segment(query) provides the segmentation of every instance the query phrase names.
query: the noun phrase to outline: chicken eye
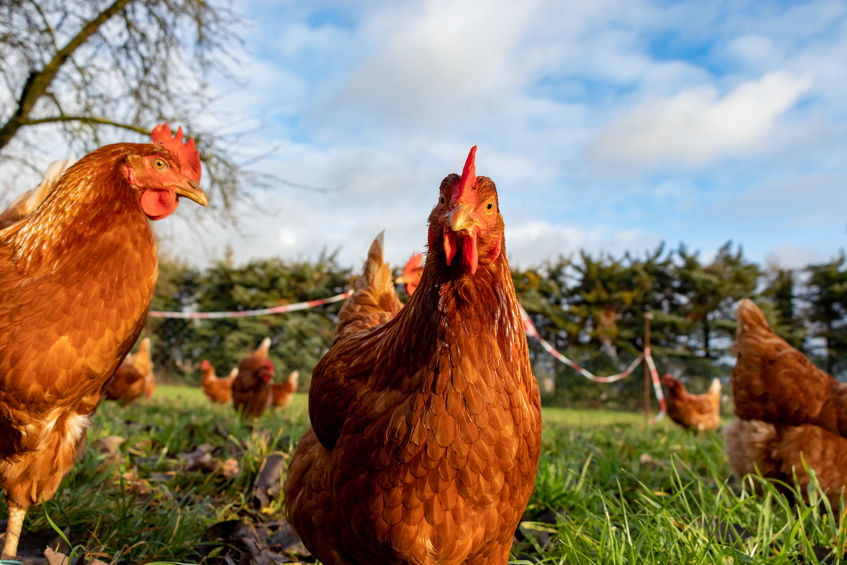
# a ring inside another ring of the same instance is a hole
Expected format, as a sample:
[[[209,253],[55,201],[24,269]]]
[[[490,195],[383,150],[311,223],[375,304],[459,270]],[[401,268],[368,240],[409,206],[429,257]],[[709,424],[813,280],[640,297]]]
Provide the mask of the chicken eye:
[[[440,205],[444,205],[446,201],[445,197],[442,195],[441,197],[440,195],[439,203]]]
[[[157,158],[153,160],[153,164],[154,168],[161,171],[169,169],[168,168],[168,164],[164,160],[160,158]]]
[[[491,201],[489,201],[486,206],[486,208],[489,212],[490,211],[493,209],[493,202]]]

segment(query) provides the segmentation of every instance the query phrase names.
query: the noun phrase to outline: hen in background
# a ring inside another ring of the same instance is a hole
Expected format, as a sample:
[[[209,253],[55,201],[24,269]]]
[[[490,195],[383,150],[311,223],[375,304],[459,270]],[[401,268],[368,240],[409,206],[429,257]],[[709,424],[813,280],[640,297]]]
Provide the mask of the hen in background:
[[[101,398],[104,386],[140,335],[150,303],[158,273],[156,246],[148,220],[165,218],[176,209],[179,197],[186,197],[206,206],[207,198],[199,186],[201,163],[192,139],[184,144],[181,127],[174,138],[166,123],[153,129],[152,144],[119,143],[98,148],[68,168],[41,203],[29,214],[0,232],[0,479],[10,511],[2,557],[14,557],[27,507],[52,497],[69,467]]]
[[[417,288],[421,278],[423,270],[422,262],[423,258],[421,253],[414,253],[403,267],[401,274],[395,280],[395,284],[404,284],[404,289],[407,295],[411,296]]]
[[[271,403],[273,407],[283,409],[289,406],[297,389],[299,375],[299,371],[295,370],[290,372],[288,377],[283,383],[271,383]]]
[[[690,394],[682,382],[674,378],[669,374],[664,374],[662,382],[668,390],[667,401],[667,411],[669,418],[685,429],[700,431],[717,429],[720,425],[720,408],[721,386],[720,382],[717,378],[713,379],[707,392],[703,394]]]
[[[139,348],[135,354],[129,354],[115,372],[114,376],[107,386],[104,393],[105,397],[110,400],[115,400],[124,405],[128,405],[144,394],[149,398],[152,394],[153,372],[153,367],[150,350],[151,341],[148,336],[141,340]]]
[[[750,300],[744,299],[739,304],[737,311],[738,330],[734,350],[737,357],[731,380],[737,418],[726,427],[726,450],[733,472],[739,477],[755,472],[756,467],[766,477],[792,484],[794,473],[803,492],[811,480],[802,461],[814,472],[821,486],[833,502],[837,501],[847,481],[847,384],[840,383],[810,362],[807,357],[773,332],[761,310]]]
[[[274,367],[268,355],[271,339],[266,336],[257,349],[241,361],[238,368],[238,373],[232,384],[232,398],[235,411],[245,416],[252,418],[261,416],[270,406],[271,400],[270,383],[274,377]]]
[[[201,364],[202,376],[202,390],[212,403],[226,404],[230,402],[232,398],[232,384],[238,373],[238,367],[233,368],[227,377],[217,377],[215,373],[215,367],[207,360],[203,360]]]
[[[736,415],[743,420],[762,420],[777,424],[795,425],[814,424],[843,437],[847,437],[847,383],[841,383],[816,366],[802,353],[772,331],[762,311],[751,300],[745,299],[739,302],[737,310],[738,329],[733,351],[737,357],[731,380]]]
[[[474,173],[474,147],[469,155],[462,176],[451,174],[442,181],[437,202],[429,217],[428,252],[420,284],[402,310],[387,265],[383,265],[381,237],[371,246],[362,276],[341,311],[333,344],[314,370],[309,398],[311,426],[299,443],[291,459],[285,492],[287,518],[308,549],[324,564],[429,563],[506,564],[514,534],[533,489],[540,450],[540,398],[529,360],[527,343],[506,257],[503,222],[493,181]]]
[[[5,228],[31,213],[46,197],[67,168],[77,160],[72,154],[66,161],[54,161],[49,165],[42,181],[34,188],[23,193],[4,210],[0,214],[0,229]]]

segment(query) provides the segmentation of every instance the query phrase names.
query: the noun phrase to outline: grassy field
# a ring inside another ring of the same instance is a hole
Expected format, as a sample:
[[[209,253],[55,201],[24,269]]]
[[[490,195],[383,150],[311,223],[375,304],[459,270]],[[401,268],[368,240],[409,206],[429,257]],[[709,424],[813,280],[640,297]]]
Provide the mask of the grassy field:
[[[62,552],[110,563],[196,562],[311,562],[302,546],[292,543],[283,519],[283,501],[276,481],[287,466],[287,455],[308,425],[306,395],[298,394],[288,410],[269,413],[250,425],[238,420],[230,406],[212,406],[196,388],[158,386],[154,398],[125,407],[110,403],[101,404],[88,438],[88,448],[51,502],[29,510],[22,547],[39,554],[59,529],[70,543]],[[819,500],[817,491],[810,491],[811,504],[793,504],[767,484],[762,497],[751,494],[751,484],[730,480],[720,433],[688,434],[667,421],[646,425],[641,415],[598,411],[574,411],[545,408],[542,457],[536,487],[513,549],[513,563],[621,564],[626,563],[838,563],[845,544],[845,517]],[[267,472],[259,472],[267,458]]]

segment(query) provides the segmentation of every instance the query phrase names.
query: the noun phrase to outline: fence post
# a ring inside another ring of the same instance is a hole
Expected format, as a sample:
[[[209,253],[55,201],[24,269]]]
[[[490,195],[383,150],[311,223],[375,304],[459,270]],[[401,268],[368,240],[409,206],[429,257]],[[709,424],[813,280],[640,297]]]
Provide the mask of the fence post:
[[[650,411],[650,372],[649,365],[646,361],[646,356],[650,351],[650,322],[653,317],[650,312],[646,312],[644,316],[645,325],[644,334],[645,359],[644,366],[644,404],[645,426],[645,431],[649,423]]]

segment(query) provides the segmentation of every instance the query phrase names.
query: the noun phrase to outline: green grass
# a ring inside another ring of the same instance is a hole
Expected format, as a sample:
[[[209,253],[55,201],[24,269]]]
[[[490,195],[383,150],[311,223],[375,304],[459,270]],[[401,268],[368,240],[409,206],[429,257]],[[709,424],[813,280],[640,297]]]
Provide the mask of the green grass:
[[[665,421],[647,426],[642,415],[602,411],[580,411],[545,408],[542,457],[534,492],[513,551],[515,563],[621,564],[630,563],[838,563],[838,549],[845,546],[845,518],[811,493],[813,502],[792,504],[767,483],[762,497],[752,494],[752,482],[730,481],[720,433],[690,434]],[[308,424],[306,394],[298,394],[288,410],[269,412],[251,425],[239,420],[230,406],[212,406],[196,388],[158,386],[154,398],[125,407],[105,402],[98,410],[84,456],[67,475],[59,492],[47,505],[30,509],[25,526],[28,531],[50,528],[45,512],[87,556],[115,563],[202,562],[201,538],[211,526],[231,519],[274,530],[284,516],[281,495],[263,509],[253,507],[251,491],[261,463],[271,453],[289,454]],[[206,444],[212,466],[202,469],[188,470],[185,455]],[[109,435],[125,438],[112,456],[100,446]],[[221,464],[228,459],[238,462],[239,474],[226,476]]]

